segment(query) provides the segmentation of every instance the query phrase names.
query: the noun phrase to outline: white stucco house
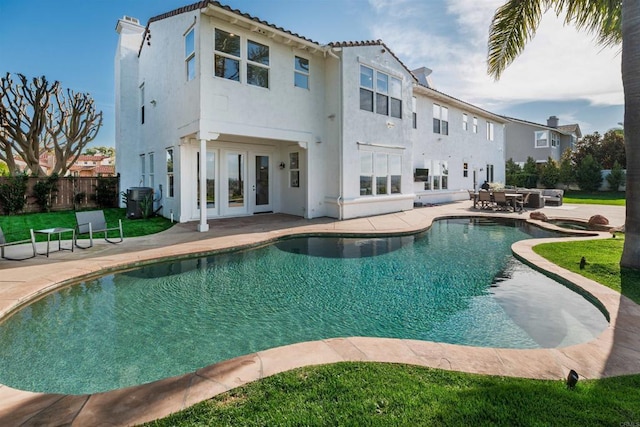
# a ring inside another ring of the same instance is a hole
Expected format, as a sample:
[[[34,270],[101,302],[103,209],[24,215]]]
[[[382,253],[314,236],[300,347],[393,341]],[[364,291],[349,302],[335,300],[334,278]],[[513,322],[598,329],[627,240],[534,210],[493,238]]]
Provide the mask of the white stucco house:
[[[208,228],[207,219],[271,212],[286,213],[311,218],[325,216],[342,219],[414,209],[414,203],[440,203],[469,197],[466,191],[486,180],[504,182],[504,118],[432,89],[426,68],[410,71],[382,41],[344,42],[323,45],[214,1],[201,1],[150,19],[144,27],[135,18],[125,17],[117,22],[119,41],[115,55],[117,172],[121,174],[121,188],[153,187],[162,215],[184,222],[198,220],[200,231]]]

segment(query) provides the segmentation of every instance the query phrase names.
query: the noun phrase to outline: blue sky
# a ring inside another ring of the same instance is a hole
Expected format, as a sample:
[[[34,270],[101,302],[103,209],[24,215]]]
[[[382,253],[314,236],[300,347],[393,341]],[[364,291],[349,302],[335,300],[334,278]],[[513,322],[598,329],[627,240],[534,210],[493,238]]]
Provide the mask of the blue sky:
[[[322,44],[331,42],[381,39],[411,70],[425,65],[433,70],[432,79],[436,89],[496,113],[544,124],[550,115],[559,116],[560,124],[579,123],[584,134],[608,131],[624,119],[619,47],[604,49],[595,45],[593,36],[562,25],[562,21],[553,14],[546,14],[536,36],[521,56],[506,71],[500,81],[495,82],[486,75],[486,43],[489,24],[494,11],[504,0],[228,0],[221,2]],[[30,77],[45,75],[50,80],[59,80],[65,88],[90,93],[104,114],[104,125],[93,144],[114,146],[114,118],[113,59],[117,42],[116,23],[123,15],[137,17],[144,26],[149,18],[194,2],[188,0],[0,0],[0,72],[22,73]]]

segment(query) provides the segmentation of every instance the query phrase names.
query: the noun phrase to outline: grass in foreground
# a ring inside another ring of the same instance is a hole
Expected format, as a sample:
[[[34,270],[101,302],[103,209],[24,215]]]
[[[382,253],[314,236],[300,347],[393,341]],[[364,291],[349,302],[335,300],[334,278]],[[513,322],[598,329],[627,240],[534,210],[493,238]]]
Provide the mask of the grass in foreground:
[[[8,241],[15,241],[29,238],[29,229],[44,229],[56,227],[67,228],[74,228],[76,225],[75,215],[74,211],[63,211],[59,212],[35,213],[8,216],[4,215],[0,216],[0,225],[5,233]],[[127,219],[126,214],[126,209],[114,208],[103,209],[107,223],[111,226],[116,226],[118,219],[122,220],[124,234],[125,238],[142,236],[159,232],[170,228],[173,224],[167,219],[159,216],[146,219]],[[38,240],[46,240],[46,236],[37,236]],[[111,233],[115,237],[116,234]]]
[[[533,248],[534,252],[567,270],[580,274],[621,293],[640,305],[640,273],[631,271],[621,272],[619,264],[621,257],[624,241],[623,235],[618,234],[617,238],[598,240],[587,240],[583,241],[550,243],[538,245]],[[584,256],[587,262],[583,270],[579,269],[580,260]]]
[[[605,192],[595,192],[593,193],[577,191],[565,191],[563,198],[563,203],[584,204],[594,204],[607,205],[626,206],[626,199],[625,192],[615,192],[611,191]]]
[[[640,408],[637,399],[640,375],[627,376],[594,381],[580,380],[574,390],[567,389],[563,381],[548,381],[475,375],[406,365],[375,363],[345,363],[303,368],[279,374],[225,393],[161,420],[145,424],[151,426],[297,426],[305,425],[330,426],[401,426],[432,425],[444,426],[483,425],[553,425],[574,426],[597,425],[622,425],[626,422],[640,422]]]

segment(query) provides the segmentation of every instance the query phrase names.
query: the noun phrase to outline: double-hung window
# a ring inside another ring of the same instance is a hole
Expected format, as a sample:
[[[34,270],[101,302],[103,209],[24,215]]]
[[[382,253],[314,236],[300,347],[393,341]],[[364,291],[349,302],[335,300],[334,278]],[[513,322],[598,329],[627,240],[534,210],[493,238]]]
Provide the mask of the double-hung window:
[[[267,88],[269,88],[270,58],[270,47],[251,40],[246,40],[246,49],[244,53],[241,48],[242,42],[241,37],[235,34],[219,29],[215,29],[214,56],[214,72],[215,76],[239,82],[241,82],[242,66],[246,71],[246,83],[252,85]],[[246,64],[242,64],[244,60]]]
[[[477,117],[473,117],[473,129],[472,129],[474,134],[478,133],[478,121]]]
[[[413,129],[417,129],[417,101],[416,97],[412,97],[412,123]]]
[[[560,144],[560,135],[555,132],[551,132],[551,146],[554,147],[558,147]]]
[[[402,118],[402,85],[401,80],[390,76],[389,93],[390,96],[389,101],[390,116],[398,118]]]
[[[433,104],[433,132],[444,135],[448,135],[448,108],[437,104]]]
[[[489,141],[493,141],[494,139],[494,124],[491,122],[487,121],[486,124],[487,125],[486,132],[486,139]]]
[[[372,112],[374,111],[373,96],[374,98],[374,81],[373,83],[374,70],[368,67],[361,65],[360,68],[360,109]]]
[[[168,192],[167,197],[174,197],[174,165],[173,150],[174,149],[170,148],[166,150],[166,160],[167,182],[167,188]]]
[[[366,66],[360,65],[360,108],[365,111],[376,112],[377,114],[390,116],[398,118],[402,118],[402,83],[400,79],[378,71]]]
[[[535,131],[535,147],[538,148],[544,148],[549,146],[548,135],[548,131]]]
[[[140,157],[140,161],[141,175],[140,184],[141,186],[145,186],[146,180],[146,158],[145,154],[141,154]]]
[[[388,115],[389,111],[389,99],[388,92],[389,80],[389,76],[383,73],[377,72],[376,87],[376,113],[383,115]]]
[[[150,153],[148,154],[149,160],[149,164],[148,183],[148,187],[154,188],[155,184],[154,163],[154,153]]]
[[[140,102],[140,106],[141,104],[140,110],[140,114],[141,124],[145,124],[145,90],[144,83],[143,83],[139,86]]]
[[[310,68],[308,59],[295,56],[294,61],[294,86],[299,87],[305,89],[309,89],[309,84]]]
[[[186,72],[187,80],[189,81],[195,78],[196,73],[195,58],[195,29],[191,29],[185,36],[185,58]]]
[[[425,160],[425,167],[429,172],[427,180],[425,183],[425,190],[443,190],[448,189],[448,161],[438,160]]]
[[[468,117],[467,113],[463,113],[463,118],[462,127],[464,131],[467,131],[468,129]]]
[[[241,59],[240,44],[240,36],[218,29],[215,29],[215,43],[214,68],[215,76],[235,81],[240,81],[240,63]]]
[[[253,41],[249,40],[247,42],[247,83],[253,85],[266,88],[269,88],[269,47]]]
[[[402,170],[401,166],[402,158],[400,155],[376,152],[364,151],[360,153],[360,195],[382,195],[397,194],[401,193],[401,184]]]

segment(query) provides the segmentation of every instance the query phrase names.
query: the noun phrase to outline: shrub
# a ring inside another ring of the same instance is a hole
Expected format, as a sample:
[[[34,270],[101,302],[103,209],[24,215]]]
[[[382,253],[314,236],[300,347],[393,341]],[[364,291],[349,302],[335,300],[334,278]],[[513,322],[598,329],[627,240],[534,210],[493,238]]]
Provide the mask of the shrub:
[[[51,208],[52,204],[51,200],[53,193],[57,193],[58,190],[57,185],[59,178],[57,174],[54,174],[43,180],[38,180],[35,184],[33,188],[33,196],[35,197],[36,201],[40,207],[42,212],[49,212]]]
[[[576,180],[581,190],[586,191],[598,191],[602,183],[601,166],[589,153],[578,166],[576,170]]]
[[[542,165],[541,167],[539,179],[542,185],[546,188],[554,188],[559,181],[560,171],[555,161],[550,157],[549,157],[546,164]]]
[[[28,176],[24,174],[7,177],[4,182],[0,185],[0,201],[4,213],[8,215],[17,213],[23,210],[26,203],[26,196]]]
[[[104,208],[117,207],[118,201],[118,179],[111,177],[98,177],[97,181],[95,198],[98,206]]]
[[[605,177],[609,185],[611,191],[618,191],[621,185],[625,182],[626,176],[625,172],[623,170],[621,165],[616,161],[615,161],[610,173]]]

